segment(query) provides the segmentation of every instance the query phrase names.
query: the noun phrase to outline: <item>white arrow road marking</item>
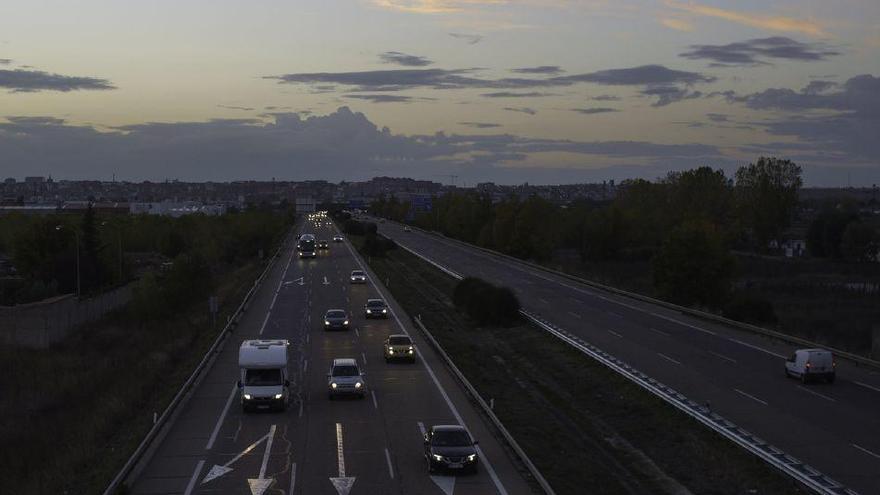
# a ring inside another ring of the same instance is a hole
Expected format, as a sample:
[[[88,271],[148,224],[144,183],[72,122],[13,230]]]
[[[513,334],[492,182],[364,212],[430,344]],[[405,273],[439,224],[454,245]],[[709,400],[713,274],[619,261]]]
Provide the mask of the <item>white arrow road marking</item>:
[[[336,489],[339,495],[348,495],[355,481],[355,477],[346,477],[343,447],[343,442],[342,425],[336,422],[337,455],[338,467],[338,477],[333,478],[329,478],[330,482]]]
[[[323,285],[329,285],[330,283],[325,275],[323,278]]]
[[[272,425],[267,435],[265,435],[247,447],[232,459],[223,465],[214,465],[204,478],[201,483],[204,484],[233,470],[230,466],[257,447],[261,443],[270,438],[270,435],[274,435],[274,433],[276,426]]]
[[[265,474],[267,467],[268,459],[270,454],[276,428],[276,425],[272,425],[269,433],[265,451],[263,457],[260,471],[257,479],[248,479],[248,483],[251,489],[252,495],[262,495],[269,486],[274,482],[274,478],[265,479]]]

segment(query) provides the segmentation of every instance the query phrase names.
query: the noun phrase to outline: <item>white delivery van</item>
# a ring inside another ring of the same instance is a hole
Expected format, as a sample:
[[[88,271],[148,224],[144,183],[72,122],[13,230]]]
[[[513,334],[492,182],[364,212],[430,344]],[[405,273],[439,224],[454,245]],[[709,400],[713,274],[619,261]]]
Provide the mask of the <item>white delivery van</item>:
[[[814,379],[823,379],[833,384],[835,377],[835,372],[836,364],[832,352],[824,349],[801,349],[797,351],[785,361],[785,368],[786,376],[798,378],[804,383]]]
[[[288,354],[289,340],[247,340],[241,343],[239,354],[240,377],[238,384],[241,394],[241,404],[244,411],[263,409],[286,410],[290,400],[290,383],[288,371]]]

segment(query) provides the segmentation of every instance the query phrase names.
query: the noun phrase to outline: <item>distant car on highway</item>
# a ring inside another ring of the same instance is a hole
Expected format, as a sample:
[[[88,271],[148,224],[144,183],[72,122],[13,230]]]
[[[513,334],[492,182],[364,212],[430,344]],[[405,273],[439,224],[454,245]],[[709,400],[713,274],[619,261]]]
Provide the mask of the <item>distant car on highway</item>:
[[[415,353],[413,343],[409,336],[402,334],[392,334],[384,341],[384,353],[385,361],[389,362],[393,360],[406,360],[411,362],[415,362]]]
[[[364,306],[364,310],[366,318],[388,318],[388,307],[384,300],[380,299],[368,299]]]
[[[836,376],[836,364],[832,352],[824,349],[799,349],[785,361],[785,371],[787,377],[799,378],[804,383],[817,379],[825,380],[829,383],[834,383]]]
[[[424,454],[430,474],[439,470],[465,470],[476,473],[478,462],[476,448],[477,443],[463,426],[457,425],[434,425],[426,432],[424,438]]]
[[[331,400],[338,396],[345,395],[353,395],[363,398],[366,396],[367,390],[366,382],[364,378],[365,373],[361,371],[355,359],[347,358],[338,358],[333,360],[330,370],[327,376],[328,380],[328,398]]]
[[[350,280],[352,284],[361,284],[366,283],[367,279],[365,272],[361,270],[353,270],[350,276]]]
[[[345,311],[341,309],[329,309],[324,316],[324,330],[332,330],[336,329],[341,330],[347,330],[349,327],[349,320]]]
[[[333,236],[333,242],[341,242],[343,241],[343,237],[342,236],[337,234]]]
[[[408,226],[404,226],[404,232],[411,232],[411,228]]]
[[[318,241],[317,246],[319,250],[325,250],[329,249],[329,244],[327,240],[322,240]]]

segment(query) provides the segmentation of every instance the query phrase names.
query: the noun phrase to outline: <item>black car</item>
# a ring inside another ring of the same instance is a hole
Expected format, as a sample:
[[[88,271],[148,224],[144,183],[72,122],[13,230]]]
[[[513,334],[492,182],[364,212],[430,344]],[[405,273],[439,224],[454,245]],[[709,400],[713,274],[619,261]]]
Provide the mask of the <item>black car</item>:
[[[331,330],[336,329],[341,330],[348,330],[349,326],[349,320],[345,311],[340,309],[329,309],[324,316],[324,330]]]
[[[327,240],[319,240],[317,244],[317,248],[320,250],[326,250],[329,248],[329,244]]]
[[[472,439],[469,433],[462,425],[436,425],[431,427],[424,437],[424,453],[429,473],[439,470],[459,470],[476,473],[478,463],[476,447],[478,442]]]
[[[366,318],[388,318],[388,305],[381,299],[368,299],[364,307],[365,315]]]

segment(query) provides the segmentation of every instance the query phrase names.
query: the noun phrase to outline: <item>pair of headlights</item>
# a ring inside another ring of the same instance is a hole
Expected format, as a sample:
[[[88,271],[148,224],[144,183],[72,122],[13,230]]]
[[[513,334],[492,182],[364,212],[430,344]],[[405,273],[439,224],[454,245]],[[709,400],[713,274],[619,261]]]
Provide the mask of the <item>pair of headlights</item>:
[[[355,388],[358,389],[362,388],[363,385],[362,382],[356,382],[355,384]],[[330,386],[334,390],[338,388],[338,384],[334,382],[331,382]]]
[[[444,457],[440,455],[436,454],[431,454],[435,461],[439,461],[437,462],[443,461]],[[472,454],[467,456],[467,462],[471,462],[475,461],[476,457],[476,454]]]
[[[325,319],[324,323],[327,327],[328,326],[332,323],[330,321],[326,320]],[[346,320],[342,323],[345,325],[348,325],[350,321]]]
[[[274,395],[274,399],[278,400],[283,398],[283,394],[279,393]],[[252,399],[252,395],[250,394],[244,394],[244,396],[243,396],[245,400],[250,400]]]

